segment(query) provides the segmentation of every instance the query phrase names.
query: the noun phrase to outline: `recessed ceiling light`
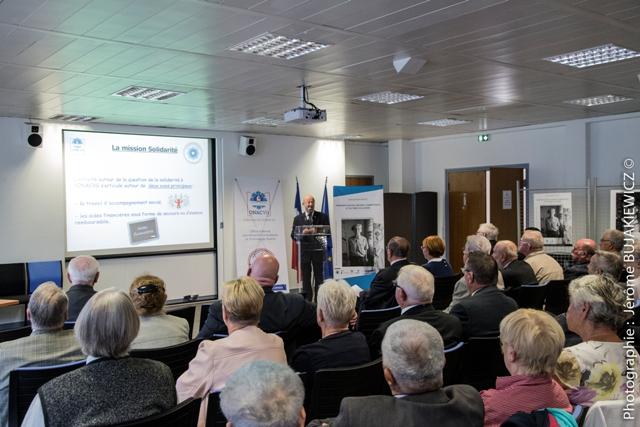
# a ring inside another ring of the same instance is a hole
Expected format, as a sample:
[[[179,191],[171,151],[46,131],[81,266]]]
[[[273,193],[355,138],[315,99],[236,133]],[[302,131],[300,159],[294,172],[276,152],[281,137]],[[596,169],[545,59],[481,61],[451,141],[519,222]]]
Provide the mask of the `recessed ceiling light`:
[[[248,124],[261,126],[276,127],[285,124],[284,120],[270,118],[266,117],[258,117],[256,118],[248,119],[241,122],[244,124]]]
[[[634,99],[622,96],[613,95],[609,94],[610,95],[603,95],[591,97],[577,99],[564,101],[564,103],[588,107],[593,106],[602,105],[632,100]]]
[[[419,95],[406,94],[388,91],[379,92],[371,94],[360,97],[354,98],[357,100],[378,103],[387,104],[389,105],[404,102],[415,100],[423,98],[423,96]]]
[[[112,96],[116,96],[153,101],[162,101],[184,94],[183,92],[171,91],[162,89],[137,86],[130,86],[112,94]]]
[[[60,114],[52,116],[48,119],[53,120],[58,120],[76,122],[89,122],[94,121],[99,119],[99,117],[90,116],[76,115],[69,115]]]
[[[312,41],[307,41],[295,38],[288,38],[284,36],[265,33],[231,47],[227,49],[233,51],[271,57],[289,60],[327,47],[330,45]]]
[[[577,68],[583,68],[639,57],[640,53],[633,50],[611,44],[607,44],[582,50],[545,58],[542,59],[544,60]]]
[[[329,139],[340,140],[351,140],[358,139],[362,138],[362,135],[350,134],[339,134],[341,135],[337,135],[329,137]]]
[[[417,123],[420,125],[425,125],[441,127],[446,127],[451,126],[471,123],[472,122],[468,120],[464,120],[447,118],[448,119],[440,119],[431,121],[421,122]]]

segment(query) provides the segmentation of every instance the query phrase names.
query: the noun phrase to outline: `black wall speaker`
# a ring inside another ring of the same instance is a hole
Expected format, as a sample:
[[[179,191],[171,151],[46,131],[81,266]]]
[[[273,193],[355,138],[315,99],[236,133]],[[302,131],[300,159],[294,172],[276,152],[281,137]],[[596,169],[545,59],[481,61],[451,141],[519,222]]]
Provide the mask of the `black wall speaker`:
[[[42,130],[42,126],[38,124],[30,123],[26,123],[26,130],[27,140],[28,144],[32,147],[41,147],[43,141]]]
[[[239,154],[245,156],[253,156],[256,151],[256,138],[251,136],[241,136],[239,144]]]

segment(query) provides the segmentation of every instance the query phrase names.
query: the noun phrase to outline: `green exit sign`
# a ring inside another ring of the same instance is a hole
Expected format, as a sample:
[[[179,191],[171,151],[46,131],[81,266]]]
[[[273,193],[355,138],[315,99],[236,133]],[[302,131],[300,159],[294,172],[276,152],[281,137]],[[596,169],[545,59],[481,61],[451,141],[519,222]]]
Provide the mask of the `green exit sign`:
[[[489,134],[481,134],[477,136],[477,141],[481,143],[483,143],[489,141]]]

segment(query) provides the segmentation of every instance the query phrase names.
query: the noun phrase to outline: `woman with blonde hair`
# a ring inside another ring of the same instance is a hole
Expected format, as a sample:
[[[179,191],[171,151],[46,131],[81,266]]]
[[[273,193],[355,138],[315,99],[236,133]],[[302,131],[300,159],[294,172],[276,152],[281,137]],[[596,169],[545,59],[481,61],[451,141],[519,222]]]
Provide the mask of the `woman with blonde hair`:
[[[178,378],[176,386],[179,402],[191,397],[203,399],[201,406],[198,426],[204,427],[206,423],[207,405],[207,397],[210,392],[222,390],[226,381],[238,368],[251,361],[264,360],[285,364],[287,360],[282,339],[274,334],[267,334],[257,327],[263,305],[264,291],[256,281],[249,277],[242,277],[225,283],[222,294],[222,314],[229,333],[228,337],[214,341],[205,340],[201,343],[194,359],[190,362],[188,370]]]
[[[166,314],[163,309],[167,298],[165,282],[160,278],[152,275],[144,275],[136,278],[130,286],[129,294],[140,317],[140,329],[138,335],[131,345],[131,349],[140,349],[159,348],[182,343],[189,340],[189,326],[186,319]]]
[[[447,260],[443,257],[445,252],[445,243],[443,239],[436,235],[431,235],[423,239],[421,248],[425,259],[427,260],[427,263],[423,264],[423,267],[433,274],[434,277],[445,277],[452,276],[453,272]]]
[[[571,412],[572,407],[563,389],[552,377],[555,366],[564,344],[564,333],[554,318],[545,312],[531,309],[519,309],[506,316],[500,323],[500,338],[505,366],[512,376],[498,377],[496,381],[496,388],[480,392],[485,408],[485,426],[499,426],[516,412],[529,412],[546,408],[559,408]]]

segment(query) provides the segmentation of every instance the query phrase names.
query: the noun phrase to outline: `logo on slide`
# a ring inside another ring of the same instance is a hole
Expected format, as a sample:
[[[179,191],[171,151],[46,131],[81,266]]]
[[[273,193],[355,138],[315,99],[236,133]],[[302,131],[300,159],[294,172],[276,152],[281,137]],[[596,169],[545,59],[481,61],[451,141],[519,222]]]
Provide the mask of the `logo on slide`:
[[[202,150],[199,145],[194,143],[190,143],[185,147],[184,151],[184,155],[186,160],[192,163],[197,163],[201,160],[202,156]]]
[[[71,142],[71,149],[74,151],[84,151],[84,143],[82,139],[78,138],[73,138]]]
[[[188,195],[180,194],[174,194],[169,196],[169,202],[171,206],[177,208],[175,209],[180,209],[189,205],[189,200]]]
[[[264,193],[260,191],[256,191],[251,193],[247,193],[248,198],[247,202],[248,212],[249,217],[266,217],[270,216],[270,193]]]

